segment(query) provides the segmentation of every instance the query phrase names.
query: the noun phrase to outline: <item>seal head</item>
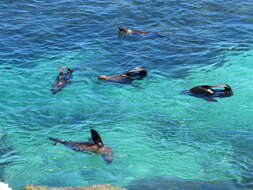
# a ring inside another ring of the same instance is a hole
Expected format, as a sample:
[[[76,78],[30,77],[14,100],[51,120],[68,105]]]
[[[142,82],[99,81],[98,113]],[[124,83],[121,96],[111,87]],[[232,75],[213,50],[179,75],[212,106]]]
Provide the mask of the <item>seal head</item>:
[[[72,75],[73,71],[74,70],[68,67],[60,67],[58,68],[59,72],[58,75],[55,80],[55,81],[52,85],[51,91],[53,95],[54,94],[55,94],[61,91],[66,85],[71,83],[73,77]],[[65,68],[67,68],[66,73],[65,70],[64,72]]]
[[[140,80],[147,76],[147,70],[142,66],[138,66],[140,67],[137,67],[126,72],[124,74],[132,78],[132,79],[139,80]]]
[[[147,71],[144,67],[140,66],[138,67],[137,67],[121,74],[117,75],[110,76],[102,75],[98,76],[98,79],[102,80],[106,80],[112,82],[120,83],[125,84],[130,84],[135,80],[141,80],[145,77],[147,76]]]
[[[121,27],[118,28],[119,32],[119,33],[127,35],[128,34],[134,33],[131,31],[133,30],[131,30]]]

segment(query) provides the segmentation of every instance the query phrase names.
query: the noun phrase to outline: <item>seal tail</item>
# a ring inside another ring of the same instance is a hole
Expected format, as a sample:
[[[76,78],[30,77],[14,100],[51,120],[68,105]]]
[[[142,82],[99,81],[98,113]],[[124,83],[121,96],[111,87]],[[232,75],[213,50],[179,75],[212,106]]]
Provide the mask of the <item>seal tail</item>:
[[[103,142],[100,136],[96,130],[92,129],[90,131],[91,133],[91,135],[92,141],[95,142],[93,143],[98,145],[101,146],[103,145]]]
[[[54,145],[56,145],[58,143],[62,144],[66,144],[66,141],[58,139],[53,137],[49,137],[48,140],[54,141]]]

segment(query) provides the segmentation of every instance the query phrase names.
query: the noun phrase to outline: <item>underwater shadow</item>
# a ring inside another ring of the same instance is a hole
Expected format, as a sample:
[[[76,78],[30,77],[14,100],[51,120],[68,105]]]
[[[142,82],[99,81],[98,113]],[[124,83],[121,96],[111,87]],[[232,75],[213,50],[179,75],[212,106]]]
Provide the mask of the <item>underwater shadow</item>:
[[[12,161],[12,157],[13,153],[15,156],[15,152],[14,150],[11,146],[7,144],[6,140],[7,136],[7,133],[4,132],[4,133],[0,135],[0,181],[5,181],[5,168],[14,161]]]
[[[157,176],[150,178],[133,180],[129,186],[125,187],[129,190],[247,190],[247,188],[237,182],[238,181],[232,180],[226,180],[204,181],[198,180],[182,179],[177,177],[162,175],[164,176]]]

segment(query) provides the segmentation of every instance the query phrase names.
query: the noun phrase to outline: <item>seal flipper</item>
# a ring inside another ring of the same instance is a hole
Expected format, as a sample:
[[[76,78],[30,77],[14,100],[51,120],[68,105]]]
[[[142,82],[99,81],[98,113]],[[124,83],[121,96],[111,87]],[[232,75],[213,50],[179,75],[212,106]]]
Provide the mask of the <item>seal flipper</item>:
[[[57,143],[64,144],[66,144],[66,141],[58,139],[53,137],[49,137],[48,140],[54,141],[54,145],[57,145]]]
[[[103,144],[102,140],[100,136],[96,130],[92,129],[89,131],[91,132],[91,136],[92,140],[94,143],[95,144],[99,145],[100,146],[104,145]]]

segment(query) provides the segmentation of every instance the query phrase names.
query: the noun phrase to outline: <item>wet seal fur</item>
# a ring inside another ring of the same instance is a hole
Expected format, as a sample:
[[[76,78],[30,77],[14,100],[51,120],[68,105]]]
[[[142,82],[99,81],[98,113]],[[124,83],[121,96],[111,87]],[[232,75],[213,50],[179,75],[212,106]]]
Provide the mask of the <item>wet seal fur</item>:
[[[207,101],[216,102],[217,102],[217,100],[213,98],[219,97],[221,98],[225,97],[229,97],[233,95],[233,92],[231,87],[227,84],[219,84],[217,85],[203,85],[197,86],[192,88],[187,91],[182,92],[184,93],[193,96],[202,98]],[[219,88],[223,88],[224,89],[219,89]]]
[[[147,71],[144,67],[140,66],[118,75],[109,76],[103,75],[98,76],[98,79],[113,82],[125,84],[130,84],[135,80],[141,80],[147,76]]]
[[[128,35],[129,34],[143,34],[156,33],[154,32],[148,32],[136,30],[126,29],[128,28],[119,27],[118,29],[120,34]]]
[[[113,160],[113,153],[111,148],[105,144],[103,142],[100,136],[96,130],[92,129],[90,130],[91,134],[91,140],[90,138],[88,142],[79,142],[69,141],[58,139],[53,137],[49,137],[48,139],[55,142],[55,146],[58,143],[62,144],[75,151],[82,152],[92,152],[101,155],[104,160],[109,163],[111,163]]]
[[[73,77],[72,74],[74,70],[69,67],[59,67],[58,70],[59,71],[58,75],[55,80],[55,81],[52,86],[51,90],[52,94],[55,94],[59,92],[67,85],[71,83]],[[66,68],[66,72],[65,70]]]

